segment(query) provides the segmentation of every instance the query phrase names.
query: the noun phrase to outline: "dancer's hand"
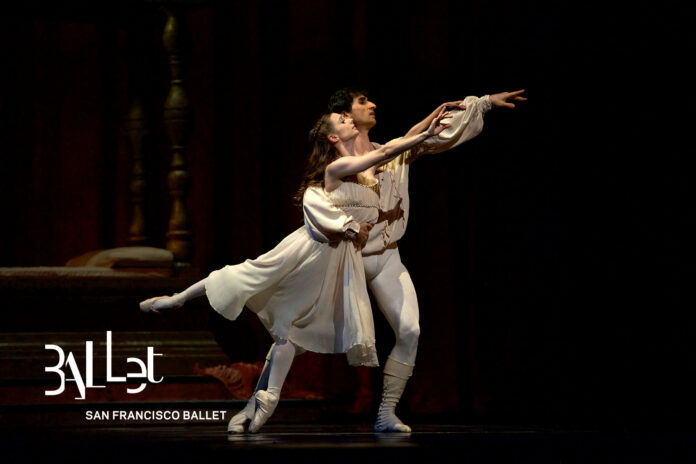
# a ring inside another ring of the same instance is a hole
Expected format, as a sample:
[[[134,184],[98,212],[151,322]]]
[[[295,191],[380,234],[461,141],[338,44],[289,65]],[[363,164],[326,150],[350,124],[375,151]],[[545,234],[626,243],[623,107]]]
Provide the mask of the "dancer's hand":
[[[360,223],[360,231],[356,234],[352,240],[357,251],[361,251],[364,247],[368,239],[370,230],[372,229],[373,225],[369,223]]]
[[[526,90],[522,89],[517,91],[511,92],[505,92],[494,94],[489,97],[491,104],[493,108],[502,107],[509,108],[513,108],[516,106],[514,104],[507,101],[509,99],[516,101],[527,101],[527,98],[520,95]]]
[[[451,126],[449,124],[441,124],[442,119],[451,117],[450,113],[446,111],[446,108],[442,108],[440,112],[437,117],[433,119],[427,131],[428,136],[433,136],[437,135],[445,129]]]
[[[466,108],[465,103],[464,105],[463,100],[459,100],[457,101],[445,102],[438,107],[438,113],[443,109],[448,109],[448,108],[460,110],[465,110]]]
[[[437,107],[433,112],[420,122],[415,125],[406,133],[404,137],[408,137],[414,135],[420,134],[427,129],[430,124],[435,117],[440,114],[442,110],[446,110],[449,108],[459,110],[465,110],[466,106],[463,104],[463,100],[459,100],[457,101],[445,102]]]

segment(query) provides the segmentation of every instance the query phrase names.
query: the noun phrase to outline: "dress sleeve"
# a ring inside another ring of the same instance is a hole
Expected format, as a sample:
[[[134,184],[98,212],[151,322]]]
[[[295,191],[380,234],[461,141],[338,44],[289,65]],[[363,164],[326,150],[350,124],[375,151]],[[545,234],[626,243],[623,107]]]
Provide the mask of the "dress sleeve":
[[[482,131],[483,125],[483,114],[491,109],[489,94],[482,97],[469,96],[464,99],[466,110],[451,110],[452,117],[443,120],[443,123],[452,125],[436,136],[430,137],[420,144],[411,149],[408,162],[411,162],[421,155],[439,153],[453,148],[475,137]]]
[[[318,187],[309,187],[305,192],[303,198],[303,203],[304,221],[307,228],[313,238],[320,242],[330,242],[344,239],[347,233],[358,233],[360,229],[360,224],[342,210],[332,204],[324,190]]]

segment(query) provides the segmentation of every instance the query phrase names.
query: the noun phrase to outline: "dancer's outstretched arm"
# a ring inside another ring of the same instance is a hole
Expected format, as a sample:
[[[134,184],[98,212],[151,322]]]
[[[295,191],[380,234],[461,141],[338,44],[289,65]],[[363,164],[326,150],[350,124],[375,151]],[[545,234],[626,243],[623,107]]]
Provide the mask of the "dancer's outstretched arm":
[[[327,166],[325,176],[325,187],[326,191],[331,191],[338,187],[341,182],[341,178],[359,173],[373,166],[384,164],[388,162],[396,156],[429,138],[438,134],[448,127],[450,124],[441,124],[442,119],[450,115],[443,108],[440,113],[431,123],[428,130],[416,135],[393,140],[366,154],[358,157],[354,156],[344,156],[333,162]]]
[[[505,107],[506,108],[513,108],[515,107],[514,103],[507,102],[508,99],[516,101],[527,101],[527,97],[523,97],[521,94],[526,90],[522,89],[521,90],[510,92],[503,92],[495,94],[490,95],[490,101],[493,108]]]
[[[424,119],[412,127],[405,136],[417,134],[426,129],[443,108],[451,110],[466,110],[466,105],[463,99],[457,101],[445,102],[440,105],[429,115]],[[524,89],[513,92],[503,92],[491,95],[489,96],[492,109],[493,108],[503,107],[510,108],[515,108],[514,104],[507,101],[508,99],[516,101],[527,101],[526,97],[520,96],[524,91]]]
[[[411,162],[423,154],[444,152],[476,137],[481,131],[483,127],[483,115],[494,108],[515,108],[515,104],[510,101],[527,101],[526,97],[522,96],[524,89],[512,92],[502,92],[488,96],[478,97],[470,96],[459,102],[450,102],[440,105],[436,110],[460,103],[458,108],[451,109],[451,117],[445,120],[451,127],[437,136],[428,139],[411,150],[408,157],[408,162]],[[407,135],[430,121],[433,116],[432,112],[427,118],[415,125]]]

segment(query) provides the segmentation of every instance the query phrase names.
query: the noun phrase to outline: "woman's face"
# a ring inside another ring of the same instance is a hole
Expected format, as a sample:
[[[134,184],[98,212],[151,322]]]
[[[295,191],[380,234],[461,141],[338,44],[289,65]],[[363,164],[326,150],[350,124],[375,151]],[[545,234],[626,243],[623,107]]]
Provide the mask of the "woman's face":
[[[332,135],[336,135],[342,142],[345,142],[355,138],[358,134],[358,131],[351,118],[337,113],[332,113],[330,117],[331,123],[333,128]]]

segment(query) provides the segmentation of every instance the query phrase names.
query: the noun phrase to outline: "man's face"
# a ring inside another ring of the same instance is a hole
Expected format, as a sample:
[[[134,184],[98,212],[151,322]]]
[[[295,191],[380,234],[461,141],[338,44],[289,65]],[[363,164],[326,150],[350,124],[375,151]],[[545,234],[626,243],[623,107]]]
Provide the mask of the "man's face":
[[[357,127],[361,127],[369,129],[375,126],[376,122],[375,114],[376,106],[373,102],[369,101],[365,95],[358,95],[353,100],[350,116]]]

